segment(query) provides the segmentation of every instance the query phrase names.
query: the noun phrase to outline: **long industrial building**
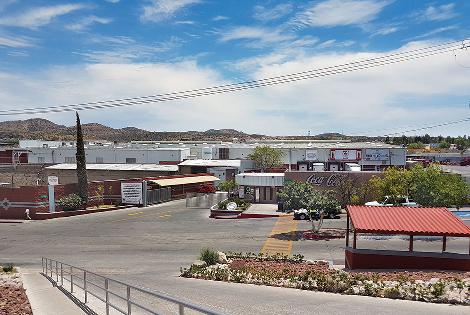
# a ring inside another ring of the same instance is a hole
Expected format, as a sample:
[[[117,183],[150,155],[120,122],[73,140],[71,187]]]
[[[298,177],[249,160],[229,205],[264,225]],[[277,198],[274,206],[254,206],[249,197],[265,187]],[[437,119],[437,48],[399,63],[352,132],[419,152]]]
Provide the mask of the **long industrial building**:
[[[282,150],[282,160],[286,170],[317,171],[323,170],[334,171],[350,170],[354,167],[364,171],[380,171],[387,167],[392,166],[404,167],[406,163],[406,148],[389,144],[372,142],[283,140],[285,141],[232,142],[137,142],[118,144],[102,142],[89,142],[85,147],[87,163],[98,164],[171,164],[175,165],[187,160],[247,160],[256,147],[265,145]],[[22,140],[18,150],[27,151],[28,164],[48,164],[75,163],[75,143],[71,142],[27,140]]]

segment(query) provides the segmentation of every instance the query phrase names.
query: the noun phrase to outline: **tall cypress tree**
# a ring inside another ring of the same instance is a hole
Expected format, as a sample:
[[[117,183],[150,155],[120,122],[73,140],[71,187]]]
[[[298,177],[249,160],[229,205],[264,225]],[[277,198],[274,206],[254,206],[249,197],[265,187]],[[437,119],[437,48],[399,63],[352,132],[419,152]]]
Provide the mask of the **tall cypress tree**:
[[[86,157],[85,153],[83,137],[80,120],[78,113],[76,111],[76,128],[77,132],[76,141],[76,145],[77,149],[76,154],[77,174],[78,182],[79,196],[81,197],[82,201],[85,205],[88,203],[88,187],[86,165]]]

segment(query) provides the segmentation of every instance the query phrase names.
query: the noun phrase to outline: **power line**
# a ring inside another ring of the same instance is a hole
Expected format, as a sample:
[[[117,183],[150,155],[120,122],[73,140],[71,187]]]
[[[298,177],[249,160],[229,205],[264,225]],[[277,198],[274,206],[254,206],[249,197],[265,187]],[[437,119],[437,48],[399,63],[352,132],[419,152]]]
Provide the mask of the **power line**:
[[[383,136],[390,136],[401,135],[406,133],[419,131],[429,129],[445,126],[462,123],[467,121],[470,122],[470,117],[466,117],[468,118],[461,119],[459,120],[442,123],[437,124],[423,127],[417,128],[395,133],[386,134]]]
[[[374,58],[342,65],[329,67],[292,74],[270,78],[226,85],[180,92],[164,94],[142,97],[116,100],[51,107],[11,110],[0,111],[0,115],[8,115],[29,114],[91,109],[127,106],[154,102],[158,102],[216,94],[244,90],[259,87],[297,81],[312,78],[364,69],[377,66],[425,57],[449,51],[449,44],[433,45],[431,50],[427,51],[423,48],[408,52],[404,52],[382,57]],[[390,56],[395,56],[395,59],[387,60],[380,60]],[[454,46],[451,50],[455,50]],[[335,68],[339,68],[332,71]]]
[[[464,41],[456,41],[392,54],[321,68],[256,80],[197,89],[177,92],[160,94],[148,96],[128,98],[106,101],[91,102],[67,105],[20,109],[0,110],[0,115],[4,116],[61,112],[130,106],[142,104],[163,102],[182,99],[187,99],[204,96],[240,91],[281,84],[345,73],[383,66],[432,56],[460,49],[466,49],[470,45]]]

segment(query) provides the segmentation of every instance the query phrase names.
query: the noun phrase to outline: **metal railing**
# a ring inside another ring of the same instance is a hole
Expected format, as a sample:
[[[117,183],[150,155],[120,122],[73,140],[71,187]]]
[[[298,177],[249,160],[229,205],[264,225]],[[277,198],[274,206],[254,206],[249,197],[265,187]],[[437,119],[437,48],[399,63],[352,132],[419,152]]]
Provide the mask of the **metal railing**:
[[[106,277],[66,263],[43,257],[42,260],[42,273],[58,286],[68,291],[73,295],[76,288],[82,289],[84,294],[84,304],[89,303],[89,294],[104,303],[105,303],[106,315],[109,315],[111,309],[125,315],[131,315],[134,309],[138,309],[150,314],[162,314],[139,302],[134,299],[135,294],[142,294],[149,298],[161,300],[178,306],[178,314],[184,315],[186,309],[192,310],[203,314],[218,315],[222,314],[204,307],[180,300],[162,293],[154,292],[141,288],[127,284],[123,282]],[[116,284],[122,286],[126,292],[124,296],[112,290],[111,284]],[[111,303],[111,296],[121,301],[124,307]],[[102,280],[103,286],[90,280],[91,277]],[[69,291],[64,285],[64,280],[70,283]],[[100,295],[95,291],[101,291],[105,296]]]

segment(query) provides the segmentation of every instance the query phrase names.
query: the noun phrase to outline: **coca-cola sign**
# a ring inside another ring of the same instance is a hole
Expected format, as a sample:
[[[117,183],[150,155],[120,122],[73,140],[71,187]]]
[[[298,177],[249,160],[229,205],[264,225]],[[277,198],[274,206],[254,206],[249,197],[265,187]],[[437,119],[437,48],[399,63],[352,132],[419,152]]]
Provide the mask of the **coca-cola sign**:
[[[314,174],[308,177],[306,181],[306,182],[316,186],[335,187],[339,186],[347,177],[347,175],[345,174],[339,174],[335,173],[327,176],[323,176],[318,174]]]

